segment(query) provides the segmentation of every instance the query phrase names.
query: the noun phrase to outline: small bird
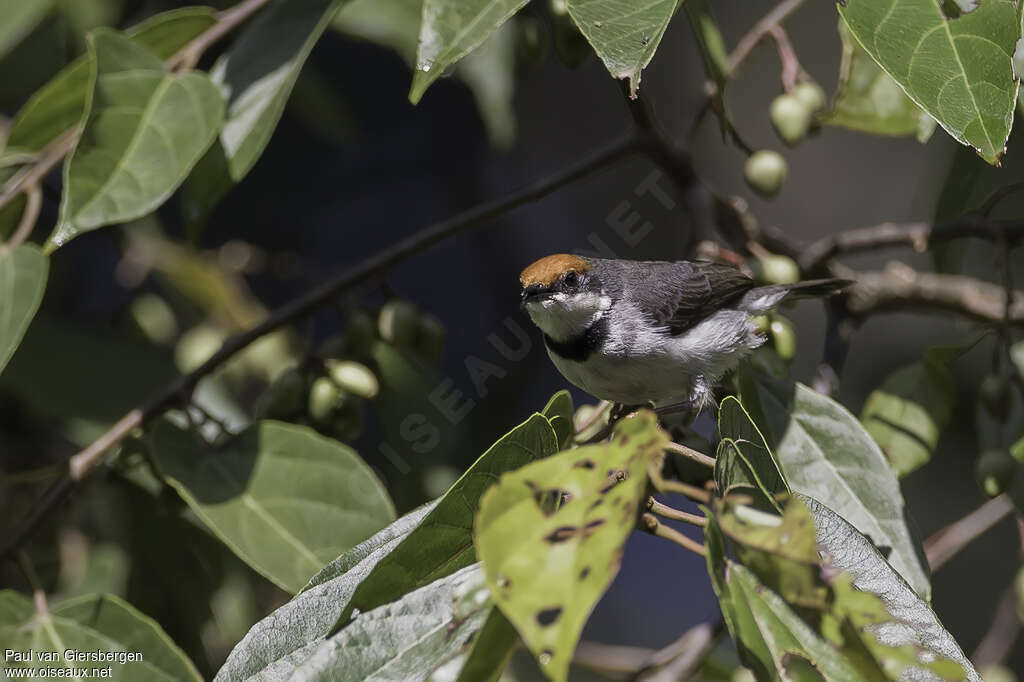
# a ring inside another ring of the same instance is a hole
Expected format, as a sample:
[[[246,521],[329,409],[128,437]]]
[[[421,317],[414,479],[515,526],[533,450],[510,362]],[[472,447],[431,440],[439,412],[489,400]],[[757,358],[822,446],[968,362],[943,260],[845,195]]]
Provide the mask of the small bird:
[[[754,349],[767,342],[752,318],[768,311],[786,299],[829,296],[851,284],[847,280],[825,279],[782,285],[756,286],[754,281],[733,266],[707,261],[636,261],[590,258],[567,254],[552,254],[533,263],[520,274],[522,306],[542,332],[549,356],[565,379],[595,397],[631,407],[651,402],[658,406],[688,403],[698,410],[713,400],[714,384]]]

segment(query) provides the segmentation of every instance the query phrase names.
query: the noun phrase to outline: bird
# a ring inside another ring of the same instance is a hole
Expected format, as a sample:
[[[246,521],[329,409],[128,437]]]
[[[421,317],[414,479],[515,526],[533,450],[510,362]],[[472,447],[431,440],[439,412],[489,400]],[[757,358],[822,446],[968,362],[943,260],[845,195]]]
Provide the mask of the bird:
[[[688,404],[698,412],[714,400],[715,383],[767,339],[754,320],[787,299],[830,296],[852,283],[848,280],[822,279],[760,286],[735,266],[711,261],[638,261],[596,258],[564,253],[545,256],[525,268],[520,274],[521,306],[543,334],[546,351],[558,370],[569,382],[593,396],[623,406],[664,406]]]

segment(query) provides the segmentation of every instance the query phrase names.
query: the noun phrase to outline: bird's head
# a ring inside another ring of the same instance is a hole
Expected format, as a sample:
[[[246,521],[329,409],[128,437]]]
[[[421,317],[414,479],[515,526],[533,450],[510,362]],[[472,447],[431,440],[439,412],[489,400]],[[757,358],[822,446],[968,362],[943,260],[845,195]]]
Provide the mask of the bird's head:
[[[546,334],[557,341],[566,341],[585,331],[604,314],[613,301],[603,290],[593,262],[583,257],[567,254],[554,254],[538,260],[522,271],[520,277],[522,305],[536,325]]]

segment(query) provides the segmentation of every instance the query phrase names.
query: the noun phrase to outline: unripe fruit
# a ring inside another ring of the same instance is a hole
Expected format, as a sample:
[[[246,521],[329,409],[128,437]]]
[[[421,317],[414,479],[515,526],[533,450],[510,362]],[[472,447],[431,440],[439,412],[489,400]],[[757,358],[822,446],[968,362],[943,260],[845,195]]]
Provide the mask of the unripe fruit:
[[[782,359],[788,361],[792,360],[795,355],[796,349],[796,338],[792,325],[783,317],[774,315],[770,327],[771,340],[776,351]]]
[[[460,475],[460,471],[450,466],[439,465],[429,467],[424,471],[423,478],[423,486],[428,498],[433,499],[441,496],[457,481]]]
[[[581,442],[585,441],[594,436],[607,424],[607,415],[600,417],[596,417],[597,413],[600,409],[599,405],[591,404],[582,404],[576,410],[574,414],[573,421],[574,430],[576,433],[576,439]]]
[[[325,364],[330,375],[334,382],[344,390],[362,398],[371,399],[377,396],[380,386],[376,375],[367,367],[359,362],[349,361],[327,360]]]
[[[826,103],[826,95],[820,86],[813,82],[808,81],[804,81],[797,84],[790,93],[805,106],[807,110],[813,114],[823,109]]]
[[[290,368],[281,373],[265,392],[261,395],[256,408],[257,415],[262,418],[275,418],[286,419],[295,415],[302,410],[305,401],[307,387],[305,375],[296,368]]]
[[[168,304],[161,298],[154,294],[144,294],[132,300],[131,309],[132,317],[142,332],[150,341],[160,344],[166,344],[171,342],[177,332],[177,323],[173,312]]]
[[[756,258],[750,265],[754,278],[760,282],[771,284],[791,284],[800,281],[800,269],[794,260],[786,256],[773,254],[765,254]]]
[[[792,95],[784,94],[775,98],[770,105],[770,116],[774,127],[781,139],[790,145],[795,145],[805,137],[810,127],[811,119],[811,110],[799,99]]]
[[[767,197],[775,196],[780,190],[787,176],[788,170],[785,159],[775,151],[769,150],[760,150],[751,155],[747,160],[744,166],[744,176],[749,186],[760,194]]]
[[[416,344],[417,353],[423,360],[429,364],[435,365],[439,363],[443,354],[446,333],[443,323],[435,316],[429,313],[425,313],[419,316]]]
[[[396,346],[408,346],[413,344],[417,335],[419,314],[415,306],[405,301],[393,300],[384,305],[380,312],[378,319],[378,330],[381,338],[387,342]]]
[[[984,379],[979,389],[979,397],[986,410],[999,422],[1005,422],[1009,415],[1011,407],[1010,382],[1005,378],[995,374],[991,374]]]
[[[225,334],[215,327],[205,324],[201,324],[184,333],[176,345],[174,354],[176,367],[183,373],[191,372],[202,364],[218,351],[226,338]]]
[[[750,318],[751,323],[754,325],[756,331],[759,335],[766,336],[769,332],[771,321],[767,315],[759,315]]]
[[[985,494],[993,498],[1005,491],[1015,477],[1017,468],[1017,462],[1008,452],[994,449],[984,452],[976,462],[976,474],[978,482]]]
[[[313,383],[308,394],[308,411],[311,418],[320,425],[328,424],[342,396],[342,390],[328,377],[319,377]]]
[[[750,669],[741,667],[734,670],[730,678],[730,682],[756,682],[756,678]]]

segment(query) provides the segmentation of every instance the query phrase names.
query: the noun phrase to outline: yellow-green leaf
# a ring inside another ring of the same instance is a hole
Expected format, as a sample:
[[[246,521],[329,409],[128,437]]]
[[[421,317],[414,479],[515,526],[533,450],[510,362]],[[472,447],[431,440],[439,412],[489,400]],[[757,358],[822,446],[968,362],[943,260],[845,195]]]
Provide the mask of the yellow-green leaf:
[[[48,272],[48,260],[35,245],[23,244],[10,251],[0,245],[0,372],[1,374],[21,341],[41,302],[46,285]]]

